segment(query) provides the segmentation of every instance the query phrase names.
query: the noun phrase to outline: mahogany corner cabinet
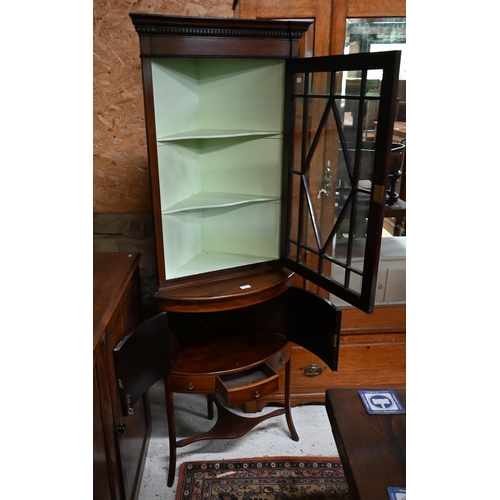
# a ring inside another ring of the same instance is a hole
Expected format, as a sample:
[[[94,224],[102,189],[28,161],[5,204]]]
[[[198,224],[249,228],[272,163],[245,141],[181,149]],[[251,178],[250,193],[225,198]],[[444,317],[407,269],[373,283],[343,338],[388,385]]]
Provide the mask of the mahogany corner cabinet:
[[[342,312],[321,296],[291,285],[294,272],[364,312],[373,312],[391,158],[400,57],[400,51],[306,58],[299,57],[299,45],[312,21],[197,18],[132,12],[131,19],[139,36],[158,275],[158,312],[166,311],[177,356],[165,381],[167,403],[173,392],[216,393],[229,403],[249,404],[279,389],[277,369],[286,364],[285,401],[287,420],[292,438],[298,439],[290,415],[290,341],[316,355],[333,371],[337,370]],[[176,442],[173,409],[168,406],[172,461],[167,485],[172,485],[175,466],[175,448],[215,434]],[[258,375],[240,386],[239,374],[243,367]],[[257,349],[255,364],[244,353],[249,342]],[[275,349],[271,341],[278,335],[281,340]],[[224,332],[223,350],[217,333]],[[198,364],[201,354],[209,361]],[[217,363],[212,370],[212,353]],[[232,384],[227,390],[226,375]]]

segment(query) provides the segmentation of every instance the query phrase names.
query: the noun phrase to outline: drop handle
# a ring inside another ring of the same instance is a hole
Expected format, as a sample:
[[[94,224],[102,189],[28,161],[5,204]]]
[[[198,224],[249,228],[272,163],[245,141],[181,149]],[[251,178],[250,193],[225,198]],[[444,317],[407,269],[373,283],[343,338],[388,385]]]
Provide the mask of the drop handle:
[[[255,391],[254,396],[255,398],[259,398],[260,397],[260,393],[259,391]]]
[[[307,366],[299,368],[303,370],[305,375],[308,376],[316,376],[320,375],[323,371],[323,367],[319,366],[321,365],[315,364],[314,363]]]
[[[116,431],[118,434],[123,435],[125,432],[126,426],[125,424],[121,424],[117,426]]]

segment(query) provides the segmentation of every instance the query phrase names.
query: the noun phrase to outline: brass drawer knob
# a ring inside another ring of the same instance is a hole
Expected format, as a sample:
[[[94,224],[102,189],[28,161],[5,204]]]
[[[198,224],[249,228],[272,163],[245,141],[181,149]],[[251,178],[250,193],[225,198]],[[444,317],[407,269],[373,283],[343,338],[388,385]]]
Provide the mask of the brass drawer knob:
[[[299,368],[303,370],[305,375],[308,376],[316,376],[320,375],[323,371],[323,367],[322,367],[314,363],[307,366]]]

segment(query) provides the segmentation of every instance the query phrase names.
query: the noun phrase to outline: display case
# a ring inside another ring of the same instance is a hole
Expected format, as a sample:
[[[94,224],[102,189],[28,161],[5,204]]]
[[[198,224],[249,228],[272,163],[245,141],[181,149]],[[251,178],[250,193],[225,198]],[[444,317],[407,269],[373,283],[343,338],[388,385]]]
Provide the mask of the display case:
[[[140,40],[147,138],[156,240],[159,308],[164,310],[197,311],[235,308],[261,302],[283,292],[294,272],[368,313],[373,309],[395,108],[399,59],[399,52],[298,59],[298,44],[312,21],[193,18],[135,13],[130,15]],[[377,133],[373,140],[373,159],[368,168],[368,184],[360,182],[364,116],[377,108]],[[351,258],[355,239],[356,249],[363,248],[361,265]],[[354,74],[359,83],[354,91],[346,83]],[[348,247],[344,257],[337,258],[336,245]],[[384,75],[377,86],[373,84],[372,71]]]

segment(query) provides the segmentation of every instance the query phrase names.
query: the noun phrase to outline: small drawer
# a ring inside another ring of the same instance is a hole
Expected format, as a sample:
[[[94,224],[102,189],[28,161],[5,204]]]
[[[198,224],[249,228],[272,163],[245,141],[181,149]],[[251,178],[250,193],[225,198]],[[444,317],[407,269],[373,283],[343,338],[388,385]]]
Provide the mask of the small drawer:
[[[266,364],[277,373],[290,359],[292,350],[292,345],[289,341],[285,347],[271,357],[266,360]]]
[[[210,394],[215,392],[215,376],[209,376],[205,375],[203,376],[171,375],[170,378],[170,386],[172,392],[185,393],[189,393],[204,394],[202,393]]]
[[[266,364],[241,372],[222,376],[216,378],[216,386],[217,390],[230,406],[238,405],[250,402],[275,392],[279,389],[279,375]]]

